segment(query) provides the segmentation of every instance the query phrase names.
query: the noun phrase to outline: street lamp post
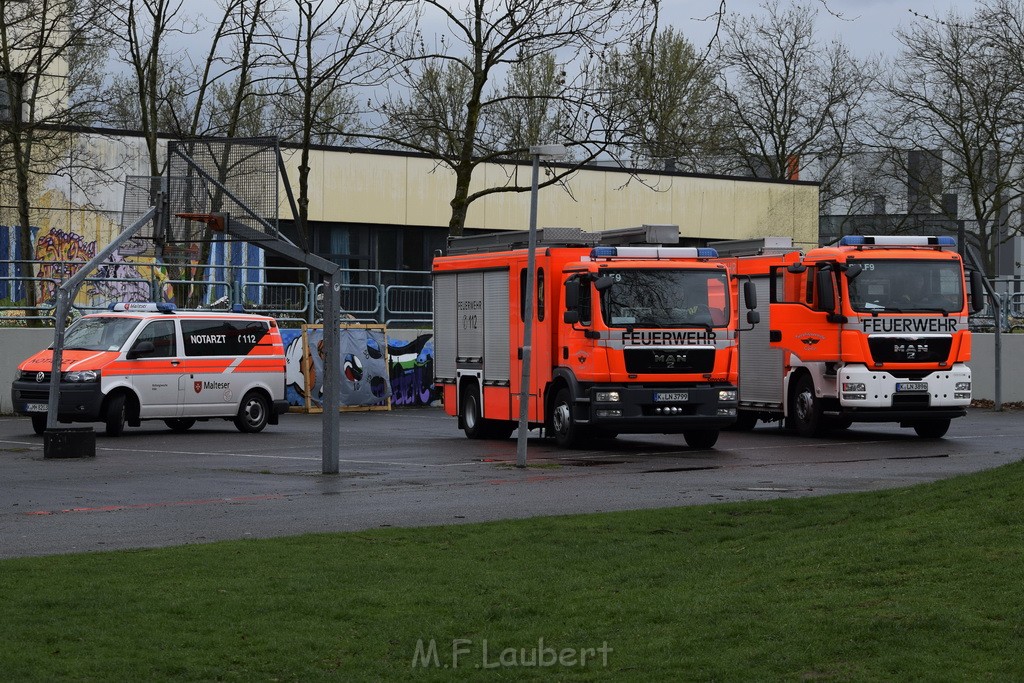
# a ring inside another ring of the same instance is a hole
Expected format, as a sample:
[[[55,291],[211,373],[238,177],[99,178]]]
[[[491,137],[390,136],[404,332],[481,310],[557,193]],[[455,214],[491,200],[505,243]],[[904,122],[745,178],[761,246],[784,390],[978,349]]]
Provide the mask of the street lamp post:
[[[566,152],[565,146],[560,144],[530,146],[529,151],[532,159],[531,201],[528,246],[527,280],[526,284],[524,314],[525,318],[522,351],[522,366],[516,466],[522,468],[527,466],[527,447],[529,414],[530,374],[532,347],[533,318],[535,314],[535,277],[536,265],[535,261],[539,170],[540,158],[556,158],[564,156]]]

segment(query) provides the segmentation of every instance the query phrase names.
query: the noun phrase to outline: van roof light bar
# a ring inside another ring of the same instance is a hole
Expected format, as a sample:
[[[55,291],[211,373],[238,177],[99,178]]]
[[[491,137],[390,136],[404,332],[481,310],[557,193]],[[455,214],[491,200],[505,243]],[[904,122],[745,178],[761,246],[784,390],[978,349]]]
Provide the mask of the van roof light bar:
[[[867,236],[847,235],[840,239],[839,246],[925,246],[956,247],[956,239],[950,236]]]
[[[172,303],[140,302],[119,302],[111,303],[108,307],[110,311],[119,312],[158,312],[168,313],[176,311],[176,305]]]

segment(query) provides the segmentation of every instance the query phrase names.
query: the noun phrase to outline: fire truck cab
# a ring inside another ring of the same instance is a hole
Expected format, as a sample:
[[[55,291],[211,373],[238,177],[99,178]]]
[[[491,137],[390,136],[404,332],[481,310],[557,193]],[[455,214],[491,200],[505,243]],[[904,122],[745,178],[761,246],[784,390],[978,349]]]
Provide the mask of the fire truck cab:
[[[544,229],[538,241],[528,412],[530,428],[541,427],[562,447],[572,447],[589,436],[612,437],[621,433],[681,433],[690,447],[711,448],[721,429],[736,419],[736,376],[737,284],[726,264],[715,261],[715,250],[660,246],[679,241],[677,226],[645,226],[644,246],[626,240],[626,231],[590,233],[575,229]],[[507,234],[498,237],[456,238],[450,241],[449,256],[434,258],[435,374],[448,414],[458,416],[460,426],[469,438],[507,438],[517,426],[519,417],[528,250],[521,247],[524,235]]]
[[[813,249],[802,255],[797,251],[730,258],[726,261],[741,275],[753,279],[769,304],[759,310],[766,322],[758,333],[740,339],[739,411],[737,426],[751,429],[758,420],[783,420],[802,435],[815,435],[829,428],[847,428],[854,422],[898,422],[928,439],[944,436],[952,418],[963,416],[971,401],[970,336],[967,313],[983,305],[981,274],[972,271],[968,298],[963,263],[951,237],[846,236],[834,246]]]

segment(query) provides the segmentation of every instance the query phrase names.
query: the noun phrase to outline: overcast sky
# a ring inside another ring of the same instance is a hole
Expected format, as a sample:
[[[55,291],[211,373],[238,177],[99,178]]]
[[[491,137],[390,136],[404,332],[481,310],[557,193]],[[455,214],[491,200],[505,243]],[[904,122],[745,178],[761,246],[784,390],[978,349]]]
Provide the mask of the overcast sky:
[[[827,8],[818,0],[804,0],[818,9],[817,25],[820,39],[826,41],[838,36],[859,58],[878,54],[891,55],[896,51],[897,46],[892,36],[894,30],[900,25],[906,25],[916,18],[910,10],[933,17],[945,16],[954,7],[962,14],[971,14],[975,3],[969,0],[827,0]],[[714,31],[713,22],[699,21],[716,11],[720,4],[719,0],[663,0],[663,21],[679,28],[693,42],[699,46],[706,46]],[[763,0],[726,0],[728,11],[746,14],[757,12]],[[832,16],[828,10],[842,17]]]

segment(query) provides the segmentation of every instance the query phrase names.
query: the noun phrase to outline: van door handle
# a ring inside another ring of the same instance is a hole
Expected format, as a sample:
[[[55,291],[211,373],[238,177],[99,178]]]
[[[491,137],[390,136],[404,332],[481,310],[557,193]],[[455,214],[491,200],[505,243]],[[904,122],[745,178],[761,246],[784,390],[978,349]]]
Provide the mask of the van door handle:
[[[172,360],[171,363],[171,365],[176,367],[176,366],[180,365],[180,361],[178,360]]]

